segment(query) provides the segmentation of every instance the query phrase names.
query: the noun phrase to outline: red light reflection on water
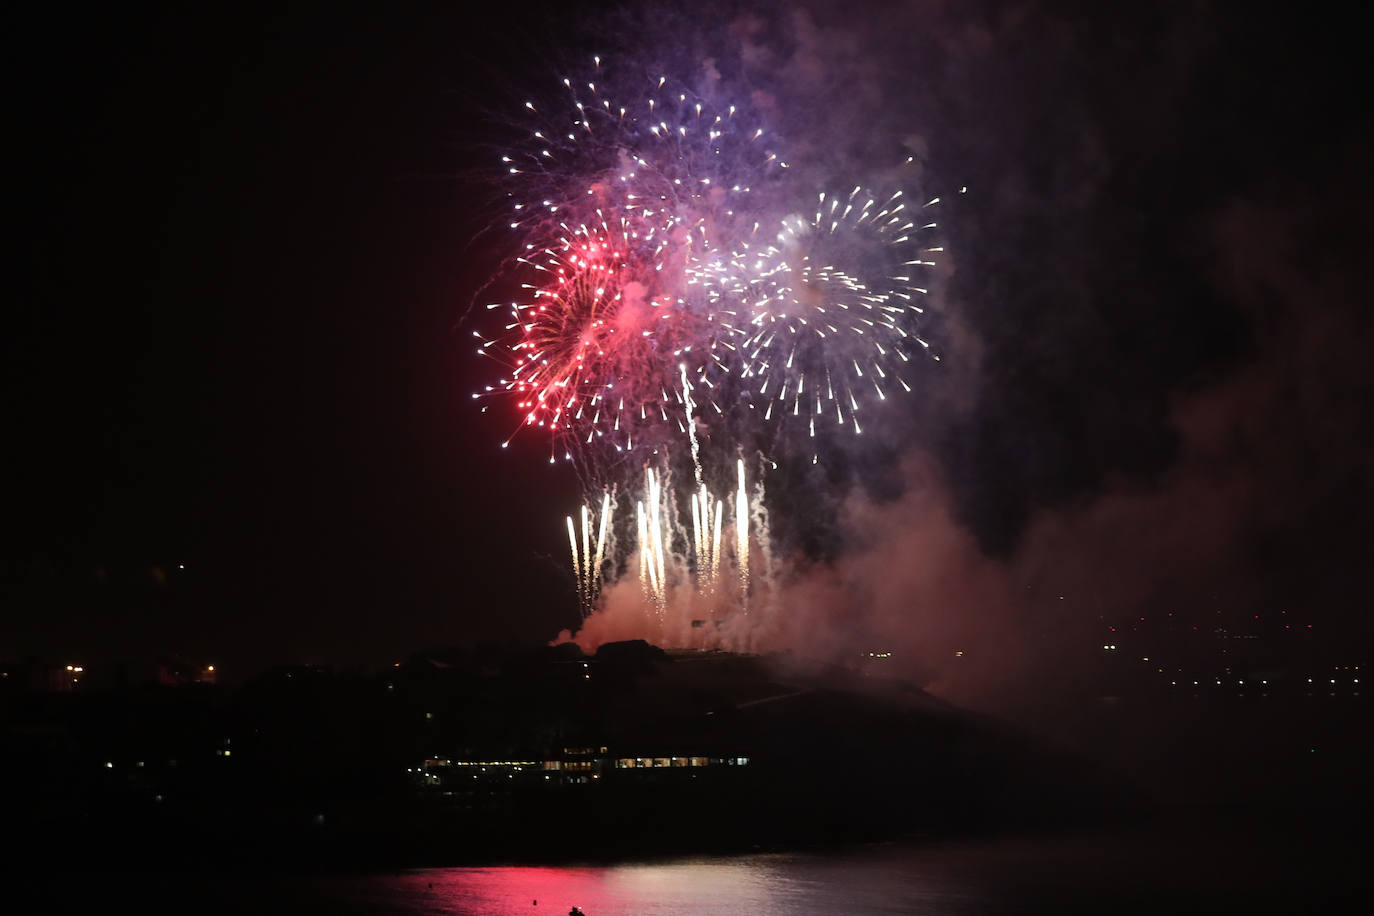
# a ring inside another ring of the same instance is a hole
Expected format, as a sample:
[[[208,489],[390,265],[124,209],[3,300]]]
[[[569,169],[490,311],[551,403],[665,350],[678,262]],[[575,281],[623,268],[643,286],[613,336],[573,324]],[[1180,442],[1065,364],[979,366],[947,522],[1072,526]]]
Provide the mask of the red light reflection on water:
[[[522,867],[503,867],[488,869],[464,869],[433,872],[426,875],[433,884],[434,897],[457,908],[448,912],[466,912],[463,905],[476,904],[485,912],[498,916],[509,914],[549,914],[563,916],[575,905],[591,916],[600,916],[593,903],[605,900],[605,871],[601,869]]]
[[[369,884],[367,902],[354,897],[354,903],[372,903],[390,912],[496,916],[565,916],[575,905],[587,916],[628,916],[654,912],[707,914],[764,911],[773,897],[768,880],[760,880],[768,870],[741,869],[729,863],[712,861],[680,862],[662,866],[646,865],[599,867],[509,867],[434,869],[405,873],[386,880],[384,886]]]

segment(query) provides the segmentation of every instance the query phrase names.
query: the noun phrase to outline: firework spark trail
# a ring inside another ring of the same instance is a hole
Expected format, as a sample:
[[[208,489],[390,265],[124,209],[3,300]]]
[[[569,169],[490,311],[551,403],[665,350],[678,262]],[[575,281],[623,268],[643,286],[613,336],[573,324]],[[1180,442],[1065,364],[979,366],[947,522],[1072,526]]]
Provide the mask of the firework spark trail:
[[[593,571],[591,563],[590,524],[590,509],[584,504],[581,509],[582,552],[581,556],[582,578],[582,590],[584,597],[583,607],[588,608],[594,600],[593,577]]]
[[[586,607],[587,600],[583,589],[583,576],[579,561],[575,529],[572,517],[568,516],[566,520],[571,551],[572,562],[577,589],[579,605]]]
[[[745,608],[752,587],[750,547],[752,513],[761,512],[762,485],[752,499],[748,491],[743,460],[737,461],[738,486],[734,498],[734,557],[738,583],[734,589],[720,589],[726,498],[711,495],[708,486],[683,494],[691,509],[690,520],[678,521],[677,502],[664,473],[650,466],[644,470],[643,495],[635,504],[635,543],[633,551],[638,560],[641,592],[652,615],[662,624],[668,608],[690,609],[715,617],[719,609]],[[579,550],[576,525],[571,515],[567,519],[573,566],[585,618],[595,610],[601,584],[601,570],[606,533],[613,524],[613,503],[609,492],[603,494],[595,554],[589,547],[593,512],[588,504],[579,509],[583,523],[582,546]]]
[[[693,545],[699,561],[704,555],[703,543],[706,535],[703,530],[702,509],[701,501],[697,494],[693,493],[690,498],[693,541]]]
[[[637,505],[638,541],[639,550],[641,586],[646,598],[655,609],[661,606],[663,595],[658,576],[657,565],[653,549],[653,540],[649,530],[649,516],[645,513],[644,503],[641,499]]]
[[[611,497],[609,491],[603,495],[594,554],[591,541],[592,513],[590,506],[584,505],[579,510],[581,533],[581,545],[579,550],[577,525],[571,515],[566,520],[569,536],[573,571],[578,599],[584,618],[595,609],[601,581],[601,569],[604,557],[609,518],[611,513]]]
[[[695,565],[699,590],[709,593],[714,591],[719,565],[719,554],[723,501],[710,495],[707,487],[703,482],[699,492],[691,495]]]
[[[662,520],[659,503],[661,495],[657,478],[652,468],[647,468],[645,474],[645,498],[637,503],[638,549],[641,565],[641,583],[656,612],[661,616],[667,590],[666,563],[663,554]]]
[[[717,500],[715,506],[715,520],[710,559],[710,577],[713,584],[718,580],[724,500]]]
[[[745,482],[744,462],[741,458],[738,462],[738,486],[735,499],[736,512],[737,560],[739,567],[741,594],[741,605],[747,609],[747,602],[749,587],[749,564],[748,549],[749,531],[748,527],[749,505]]]
[[[691,394],[692,387],[687,376],[687,368],[685,363],[679,366],[681,374],[682,397],[686,419],[686,429],[689,439],[696,484],[703,487],[699,445],[696,434],[696,425],[692,415],[695,407]]]
[[[656,578],[660,600],[659,613],[662,617],[662,601],[666,595],[667,583],[664,543],[663,521],[661,512],[662,496],[658,479],[652,469],[646,469],[649,494],[649,512],[651,531],[651,554],[656,573]]]
[[[650,592],[647,555],[644,547],[647,535],[647,527],[644,512],[643,500],[639,500],[636,504],[637,528],[637,534],[636,543],[638,547],[639,570],[641,589],[647,597]]]
[[[596,584],[599,585],[601,577],[601,571],[604,555],[607,531],[607,525],[611,512],[611,494],[607,491],[603,496],[602,508],[600,517],[595,556],[592,569]],[[591,609],[591,602],[589,602],[588,613]]]

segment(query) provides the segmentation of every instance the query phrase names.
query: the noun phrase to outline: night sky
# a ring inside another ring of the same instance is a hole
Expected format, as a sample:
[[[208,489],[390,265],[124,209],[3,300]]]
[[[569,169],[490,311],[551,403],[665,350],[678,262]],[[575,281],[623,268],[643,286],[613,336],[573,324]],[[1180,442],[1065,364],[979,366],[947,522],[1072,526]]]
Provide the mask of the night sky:
[[[691,68],[704,52],[753,61],[753,89],[776,100],[779,130],[826,169],[868,165],[887,137],[918,137],[932,181],[970,188],[949,228],[953,267],[944,291],[941,372],[883,421],[872,444],[826,484],[785,474],[777,486],[843,519],[869,519],[889,560],[923,560],[927,573],[900,608],[873,612],[864,627],[931,635],[941,617],[1038,615],[980,590],[988,579],[1094,596],[1127,614],[1147,602],[1301,614],[1336,642],[1368,639],[1371,454],[1368,292],[1370,117],[1357,88],[1367,53],[1354,22],[1190,4],[1124,12],[1089,3],[877,4],[863,17],[845,3],[725,5],[606,18],[566,6],[522,5],[506,19],[474,18],[446,5],[359,15],[324,6],[139,14],[92,4],[29,12],[9,24],[11,186],[18,201],[10,259],[19,267],[5,329],[7,488],[0,656],[111,658],[182,654],[245,670],[274,662],[382,662],[419,648],[494,639],[545,642],[576,620],[561,520],[578,502],[578,479],[536,440],[498,449],[507,428],[478,415],[469,398],[488,370],[473,358],[466,310],[500,265],[490,228],[502,202],[491,188],[511,102],[549,86],[558,61],[593,52],[655,55]],[[876,555],[841,524],[796,561],[799,579],[861,568]]]

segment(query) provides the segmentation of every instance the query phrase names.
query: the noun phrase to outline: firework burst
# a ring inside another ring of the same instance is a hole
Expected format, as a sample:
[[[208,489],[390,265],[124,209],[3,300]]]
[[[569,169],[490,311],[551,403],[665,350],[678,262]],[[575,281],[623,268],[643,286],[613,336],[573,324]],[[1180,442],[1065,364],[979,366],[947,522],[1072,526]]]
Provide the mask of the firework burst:
[[[506,375],[474,397],[499,396],[516,401],[520,427],[540,426],[552,434],[551,459],[601,439],[623,452],[650,438],[660,424],[675,434],[685,431],[678,375],[681,364],[704,360],[716,329],[690,280],[715,249],[734,246],[743,224],[742,205],[771,171],[786,167],[768,145],[763,127],[731,105],[719,106],[666,78],[616,77],[595,61],[594,79],[563,81],[566,92],[560,105],[525,104],[531,123],[522,147],[503,158],[514,187],[510,227],[525,243],[515,263],[522,294],[515,302],[487,306],[508,320],[490,333],[476,332],[480,354],[501,363]]]
[[[818,424],[832,423],[862,434],[861,413],[866,403],[885,400],[893,390],[911,391],[908,365],[917,352],[939,359],[918,329],[940,247],[934,213],[940,198],[913,206],[902,191],[879,195],[858,186],[842,194],[819,193],[810,212],[781,218],[771,244],[744,247],[700,266],[693,277],[713,305],[713,320],[721,330],[697,376],[704,385],[733,393],[733,399],[765,421],[795,422],[815,438]]]

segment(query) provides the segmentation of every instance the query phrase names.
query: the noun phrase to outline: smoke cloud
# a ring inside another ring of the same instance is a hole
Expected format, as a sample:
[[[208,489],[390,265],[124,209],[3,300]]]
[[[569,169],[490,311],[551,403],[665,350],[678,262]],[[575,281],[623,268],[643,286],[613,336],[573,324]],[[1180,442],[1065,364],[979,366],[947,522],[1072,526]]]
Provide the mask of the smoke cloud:
[[[909,5],[878,28],[827,4],[741,16],[728,25],[736,67],[714,57],[701,66],[714,82],[736,78],[755,83],[755,103],[776,113],[795,157],[824,181],[879,175],[901,153],[916,157],[928,181],[970,185],[970,201],[952,229],[952,263],[938,293],[943,360],[911,402],[889,410],[878,429],[897,487],[866,486],[864,462],[831,493],[786,492],[789,505],[834,506],[837,547],[816,557],[781,550],[750,608],[737,607],[705,635],[689,623],[701,608],[668,608],[661,623],[634,580],[608,585],[599,610],[569,637],[588,649],[613,639],[644,638],[854,662],[891,652],[891,668],[954,700],[1006,711],[1056,689],[1073,690],[1092,668],[1107,632],[1130,652],[1133,624],[1171,614],[1193,620],[1282,615],[1336,644],[1360,631],[1362,545],[1370,542],[1371,475],[1369,320],[1360,307],[1357,239],[1369,237],[1368,215],[1351,202],[1368,194],[1363,136],[1342,136],[1320,176],[1294,187],[1272,153],[1252,150],[1245,101],[1214,74],[1223,66],[1256,67],[1267,47],[1219,48],[1212,9],[1139,15],[1150,23],[1055,15],[1034,4],[994,6],[977,12],[935,3]],[[1207,125],[1230,102],[1231,133],[1220,142]],[[1243,166],[1221,170],[1226,155],[1251,148]]]

